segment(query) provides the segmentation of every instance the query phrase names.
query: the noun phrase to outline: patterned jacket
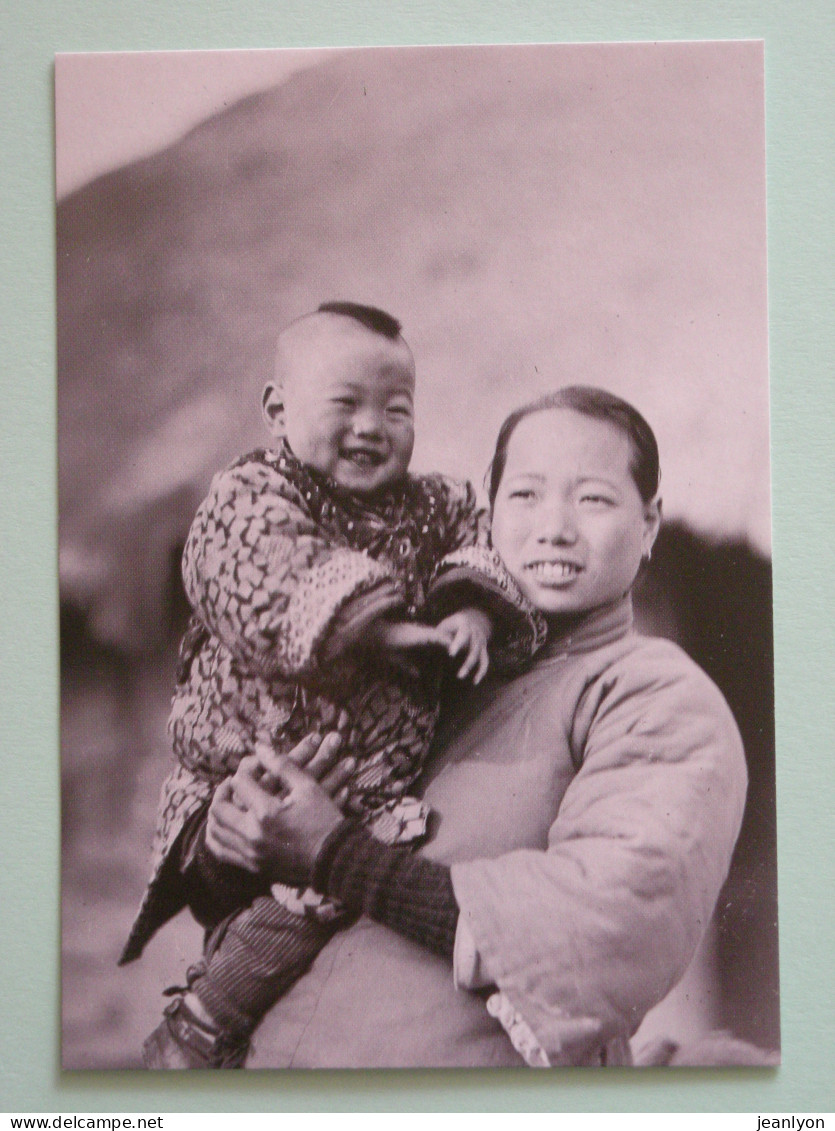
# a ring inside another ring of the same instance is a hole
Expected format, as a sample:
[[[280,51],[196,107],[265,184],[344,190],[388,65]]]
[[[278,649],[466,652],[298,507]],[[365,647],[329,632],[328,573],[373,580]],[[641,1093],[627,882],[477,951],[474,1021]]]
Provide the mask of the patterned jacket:
[[[120,962],[136,958],[154,931],[183,905],[166,862],[188,819],[207,805],[215,789],[261,741],[284,753],[309,732],[331,729],[347,715],[345,754],[356,758],[347,809],[367,818],[402,796],[419,775],[437,721],[440,664],[423,664],[423,670],[396,665],[361,650],[363,632],[377,617],[393,614],[402,619],[436,619],[468,602],[488,606],[496,624],[494,655],[506,662],[530,655],[544,637],[542,625],[492,551],[486,547],[485,520],[471,487],[437,475],[413,476],[371,503],[348,493],[301,463],[286,446],[250,453],[217,476],[192,525],[182,559],[185,588],[195,614],[183,641],[169,728],[178,764],[163,785],[148,888]]]

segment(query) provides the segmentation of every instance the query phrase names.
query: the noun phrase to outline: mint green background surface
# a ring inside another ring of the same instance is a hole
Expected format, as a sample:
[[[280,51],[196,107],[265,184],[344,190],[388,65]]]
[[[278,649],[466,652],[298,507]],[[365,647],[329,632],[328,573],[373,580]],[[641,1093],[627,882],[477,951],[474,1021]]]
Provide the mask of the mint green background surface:
[[[0,1110],[81,1112],[306,1110],[757,1111],[834,1111],[835,753],[832,677],[835,672],[835,606],[830,579],[835,547],[831,499],[835,485],[835,287],[833,272],[833,138],[835,10],[830,0],[740,2],[736,0],[644,0],[640,3],[470,0],[352,0],[262,0],[223,5],[213,0],[7,0],[0,15],[2,263],[0,270],[0,470],[4,489],[0,493],[0,773],[2,864],[0,868]],[[225,1074],[157,1079],[137,1073],[61,1073],[59,1065],[58,719],[54,366],[53,55],[62,51],[683,38],[764,38],[766,46],[774,520],[783,1067],[773,1070],[338,1073]]]

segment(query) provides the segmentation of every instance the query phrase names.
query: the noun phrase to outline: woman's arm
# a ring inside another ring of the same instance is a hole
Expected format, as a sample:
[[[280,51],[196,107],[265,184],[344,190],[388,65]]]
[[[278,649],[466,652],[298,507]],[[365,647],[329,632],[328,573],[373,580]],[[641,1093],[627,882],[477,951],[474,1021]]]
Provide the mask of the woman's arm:
[[[552,1063],[579,1063],[608,1039],[632,1035],[648,1009],[661,1000],[683,975],[708,924],[730,862],[743,811],[746,773],[741,741],[731,713],[714,684],[673,645],[650,641],[588,681],[571,720],[569,739],[579,770],[564,795],[545,850],[520,850],[497,858],[453,865],[451,877],[463,920],[476,943],[483,976],[495,983],[534,1032]]]
[[[278,778],[269,771],[276,757],[272,749],[262,748],[257,756],[246,759],[238,775],[221,783],[215,791],[212,800],[202,805],[186,822],[174,846],[176,859],[172,863],[181,877],[180,882],[185,901],[200,924],[211,927],[236,910],[248,905],[256,896],[269,892],[270,883],[283,878],[279,876],[267,877],[242,858],[232,861],[212,851],[207,843],[210,812],[231,807],[232,811],[242,812],[241,794],[236,789],[244,778],[255,784],[260,791],[274,795],[280,787]],[[342,743],[338,732],[326,735],[310,734],[301,740],[287,757],[293,766],[302,769],[316,781],[334,807],[344,805],[347,793],[346,783],[355,768],[355,759],[342,755]]]
[[[232,780],[218,790],[210,806],[205,845],[222,868],[245,868],[249,874],[287,883],[312,885],[322,894],[338,899],[351,911],[365,914],[400,934],[446,957],[452,957],[458,914],[449,868],[416,855],[408,850],[382,844],[361,827],[343,818],[340,810],[323,789],[288,757],[275,757],[272,771],[281,794],[267,793],[256,779],[254,759],[245,759]]]
[[[365,830],[346,819],[326,838],[314,861],[311,883],[316,890],[337,899],[352,911],[363,913],[401,935],[447,958],[452,958],[459,913],[448,867],[426,859],[406,849],[389,847],[376,840]]]

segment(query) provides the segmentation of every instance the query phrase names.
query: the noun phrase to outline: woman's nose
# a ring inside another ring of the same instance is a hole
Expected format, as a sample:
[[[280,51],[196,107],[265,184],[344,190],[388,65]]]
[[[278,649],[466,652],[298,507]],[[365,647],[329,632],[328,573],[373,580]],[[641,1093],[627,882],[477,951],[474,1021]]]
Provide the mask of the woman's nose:
[[[577,526],[571,506],[563,502],[555,502],[544,504],[540,511],[537,537],[540,542],[556,544],[571,544],[577,540]]]

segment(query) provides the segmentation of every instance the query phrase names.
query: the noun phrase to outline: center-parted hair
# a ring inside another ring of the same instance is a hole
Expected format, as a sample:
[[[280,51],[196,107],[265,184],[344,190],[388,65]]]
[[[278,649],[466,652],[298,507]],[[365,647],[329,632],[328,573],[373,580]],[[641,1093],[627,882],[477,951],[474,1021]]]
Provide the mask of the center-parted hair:
[[[510,438],[521,420],[536,413],[552,410],[570,410],[587,417],[609,423],[627,437],[631,448],[630,472],[644,503],[649,503],[657,494],[660,477],[659,451],[654,433],[645,418],[628,402],[602,388],[576,385],[567,386],[518,408],[507,417],[499,431],[494,456],[488,472],[488,489],[490,504],[494,503],[504,471]]]
[[[317,309],[317,313],[327,313],[345,316],[353,319],[372,331],[392,340],[398,339],[401,331],[401,323],[390,314],[377,307],[346,301],[330,301],[320,304]]]

